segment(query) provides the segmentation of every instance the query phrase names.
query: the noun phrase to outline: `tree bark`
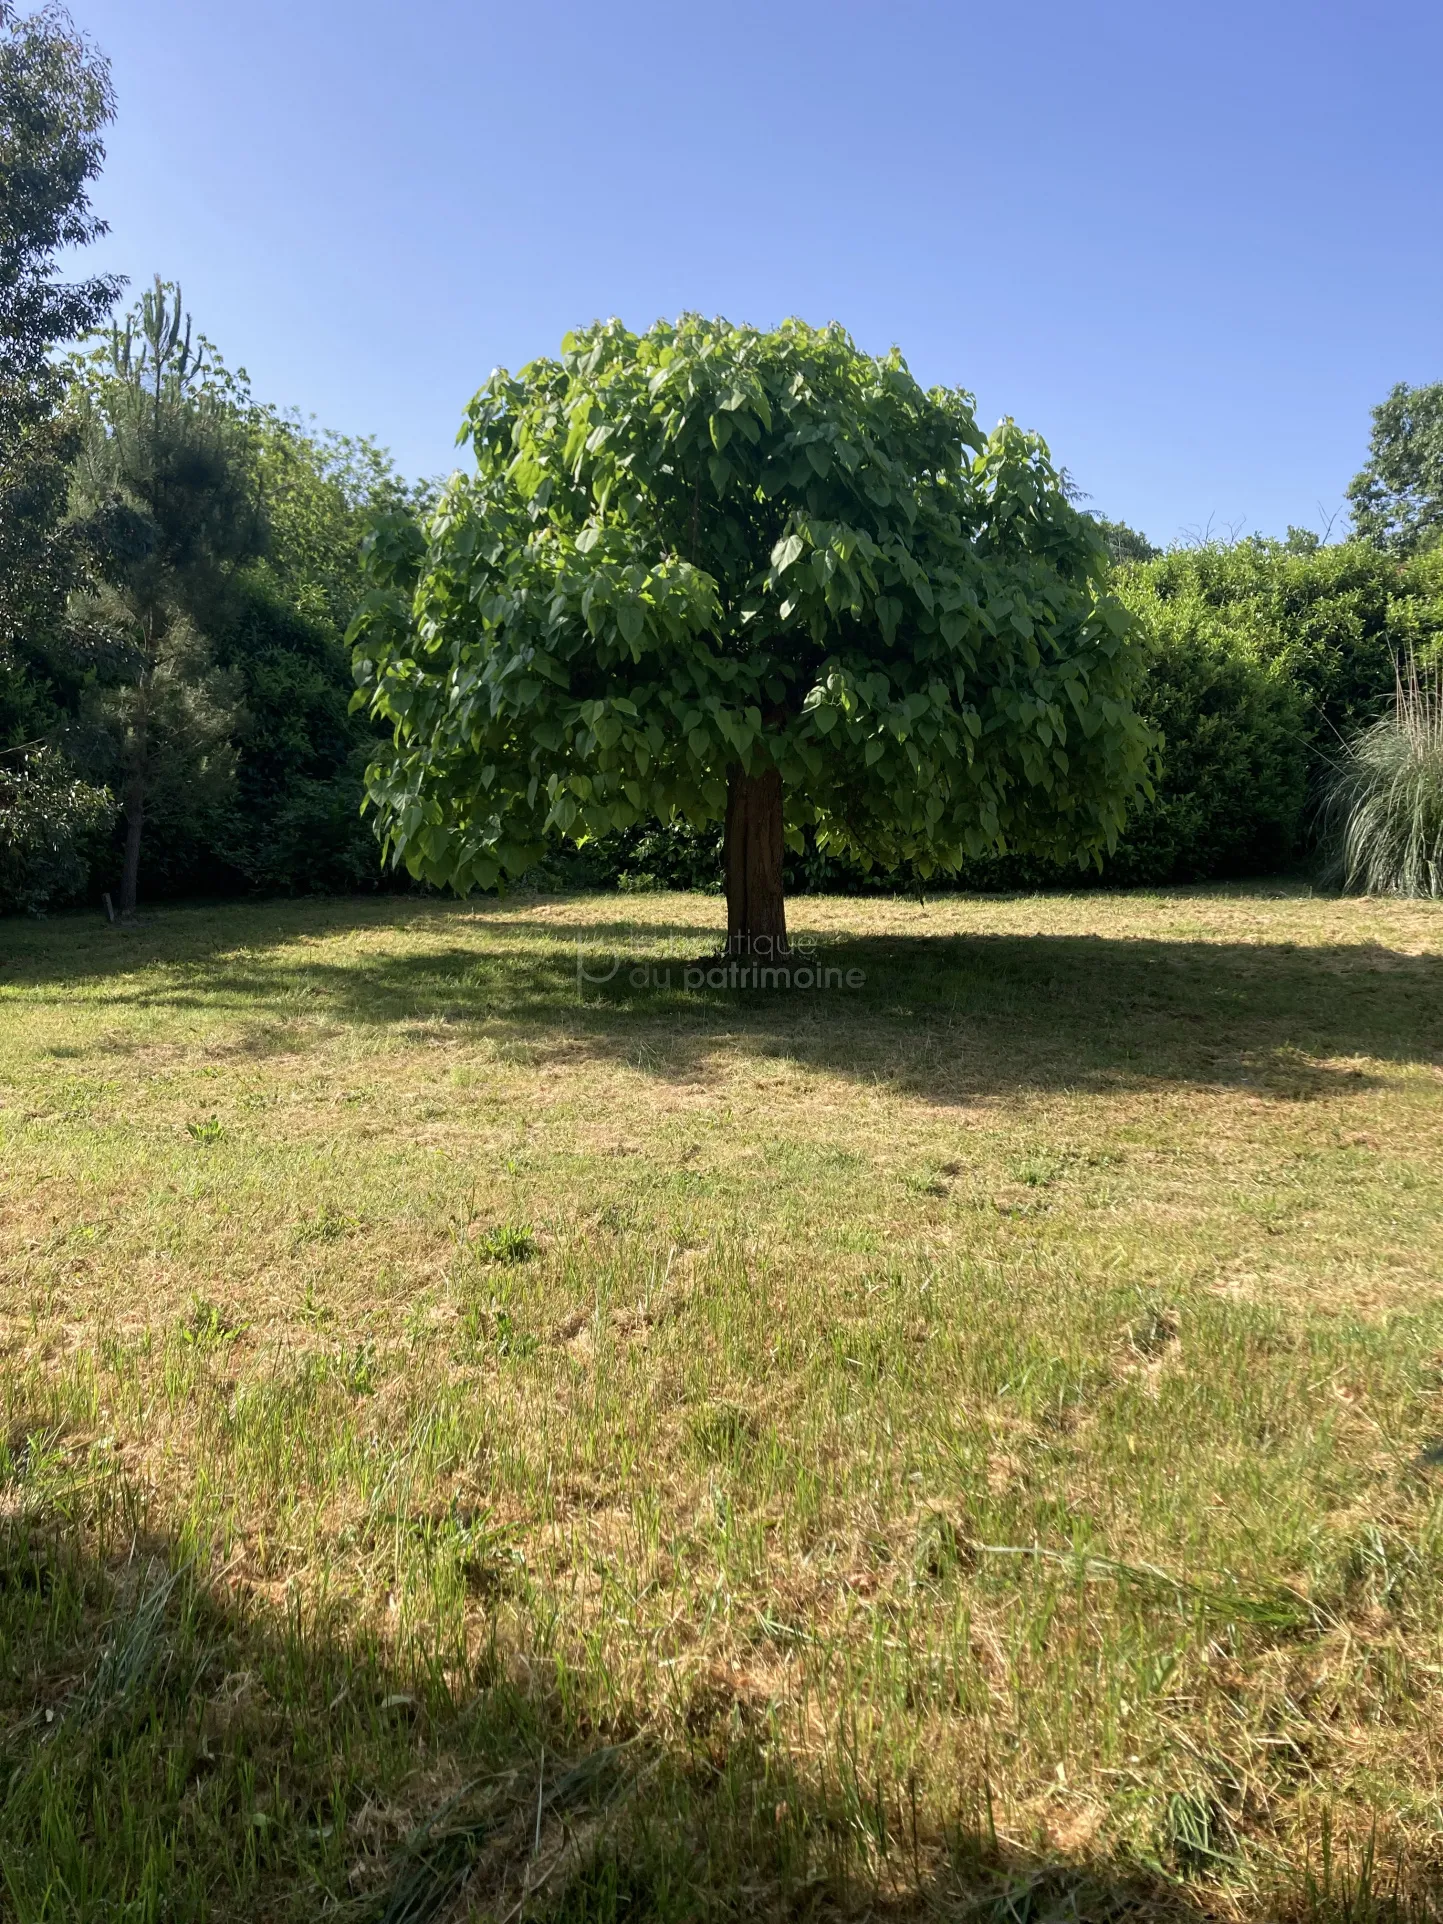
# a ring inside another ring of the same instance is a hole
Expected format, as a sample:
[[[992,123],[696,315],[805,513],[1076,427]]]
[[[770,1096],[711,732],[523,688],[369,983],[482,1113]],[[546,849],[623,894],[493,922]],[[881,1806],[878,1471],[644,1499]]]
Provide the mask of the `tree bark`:
[[[724,839],[724,862],[728,917],[727,955],[746,958],[788,953],[783,886],[783,794],[780,773],[773,766],[753,776],[736,767],[730,772]]]
[[[138,780],[128,787],[125,804],[126,832],[120,907],[121,916],[133,915],[137,905],[138,873],[144,812],[143,790]]]
[[[134,915],[137,905],[138,879],[148,767],[149,703],[154,665],[153,642],[153,621],[146,619],[147,640],[152,644],[150,658],[139,679],[127,759],[129,770],[124,799],[126,830],[120,909],[121,917]]]

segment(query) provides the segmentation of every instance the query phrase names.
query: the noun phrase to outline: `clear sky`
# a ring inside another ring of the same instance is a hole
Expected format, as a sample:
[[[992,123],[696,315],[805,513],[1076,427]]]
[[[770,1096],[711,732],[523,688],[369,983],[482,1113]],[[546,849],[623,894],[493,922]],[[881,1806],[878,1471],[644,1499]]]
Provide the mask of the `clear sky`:
[[[91,256],[132,276],[178,278],[197,321],[266,398],[381,439],[412,474],[448,470],[462,405],[491,369],[553,350],[567,327],[613,313],[635,327],[688,308],[754,322],[841,320],[870,351],[898,343],[919,378],[971,388],[984,426],[1006,413],[1042,433],[1097,507],[1165,542],[1198,530],[1321,527],[1365,455],[1369,408],[1397,381],[1443,380],[1443,0],[665,0],[245,0],[70,0],[75,19],[112,58],[120,108],[96,202],[113,231]]]

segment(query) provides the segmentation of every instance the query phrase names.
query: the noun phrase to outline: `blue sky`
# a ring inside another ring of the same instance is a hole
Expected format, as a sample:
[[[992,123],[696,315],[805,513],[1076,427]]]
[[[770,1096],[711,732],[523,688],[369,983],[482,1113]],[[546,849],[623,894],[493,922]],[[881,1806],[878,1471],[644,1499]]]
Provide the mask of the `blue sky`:
[[[1166,542],[1195,531],[1322,526],[1364,456],[1370,408],[1395,381],[1443,380],[1443,0],[1066,1],[588,0],[474,1],[70,0],[75,19],[112,58],[120,108],[96,202],[113,231],[91,254],[141,282],[157,271],[180,281],[197,322],[268,399],[380,438],[409,473],[449,469],[462,405],[491,369],[553,350],[567,327],[613,312],[635,327],[689,307],[767,325],[789,314],[843,322],[870,351],[898,343],[919,378],[971,388],[984,426],[1006,413],[1041,432],[1097,506]]]

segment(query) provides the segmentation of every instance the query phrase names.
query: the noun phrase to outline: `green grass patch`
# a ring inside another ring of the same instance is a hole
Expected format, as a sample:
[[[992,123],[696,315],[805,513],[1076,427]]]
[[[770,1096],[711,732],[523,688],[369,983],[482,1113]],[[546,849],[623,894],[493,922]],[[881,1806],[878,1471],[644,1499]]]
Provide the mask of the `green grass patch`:
[[[373,902],[172,911],[124,931],[84,918],[5,926],[0,988],[0,1912],[21,1919],[917,1917],[1385,1920],[1437,1916],[1443,1659],[1443,910],[1258,891],[796,905],[798,927],[866,981],[841,994],[685,990],[663,965],[715,937],[715,901],[658,895],[447,906]],[[578,982],[577,945],[657,962]]]

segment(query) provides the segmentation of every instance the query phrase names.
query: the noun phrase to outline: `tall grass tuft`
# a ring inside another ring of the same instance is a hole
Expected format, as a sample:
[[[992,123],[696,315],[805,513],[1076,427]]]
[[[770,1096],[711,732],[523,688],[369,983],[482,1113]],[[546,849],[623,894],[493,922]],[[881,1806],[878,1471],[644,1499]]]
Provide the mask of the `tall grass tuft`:
[[[1398,669],[1394,709],[1351,741],[1327,795],[1326,812],[1344,888],[1368,893],[1443,898],[1443,663],[1421,667],[1412,654]]]

